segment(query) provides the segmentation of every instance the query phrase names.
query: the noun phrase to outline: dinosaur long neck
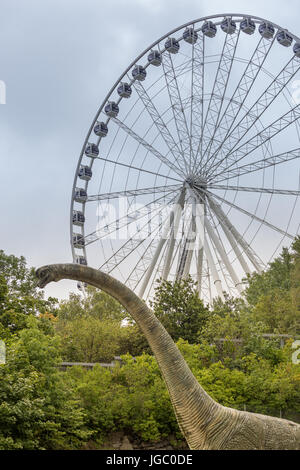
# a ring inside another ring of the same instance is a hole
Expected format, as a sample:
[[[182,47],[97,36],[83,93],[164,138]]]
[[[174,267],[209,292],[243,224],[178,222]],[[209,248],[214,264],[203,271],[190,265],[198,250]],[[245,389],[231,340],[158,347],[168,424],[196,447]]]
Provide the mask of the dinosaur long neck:
[[[54,273],[55,281],[63,279],[70,279],[82,281],[101,289],[119,301],[132,316],[143,332],[156,358],[167,386],[174,409],[181,429],[191,449],[198,449],[204,444],[207,430],[215,419],[220,417],[222,407],[213,400],[198,383],[177,347],[170,336],[151,310],[147,307],[145,303],[123,284],[106,274],[93,269],[72,264],[54,265],[49,267]]]

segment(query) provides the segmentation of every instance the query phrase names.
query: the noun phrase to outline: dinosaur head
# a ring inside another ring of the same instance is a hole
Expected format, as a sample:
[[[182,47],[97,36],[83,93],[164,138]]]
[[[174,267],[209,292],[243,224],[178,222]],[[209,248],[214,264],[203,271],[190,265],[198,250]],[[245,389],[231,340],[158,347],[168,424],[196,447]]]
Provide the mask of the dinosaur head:
[[[36,275],[38,279],[38,285],[40,288],[44,288],[45,286],[51,282],[56,282],[57,280],[57,276],[55,275],[55,271],[54,266],[45,266],[40,268],[36,271]]]

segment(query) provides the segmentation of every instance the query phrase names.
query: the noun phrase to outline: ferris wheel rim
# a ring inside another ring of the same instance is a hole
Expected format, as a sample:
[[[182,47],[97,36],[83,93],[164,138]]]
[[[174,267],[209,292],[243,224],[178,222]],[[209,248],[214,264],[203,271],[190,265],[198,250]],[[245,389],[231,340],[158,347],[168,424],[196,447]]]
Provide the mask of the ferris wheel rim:
[[[75,259],[75,250],[72,241],[72,237],[74,229],[72,218],[74,207],[74,193],[78,180],[78,172],[82,163],[85,149],[98,118],[112,95],[122,80],[139,61],[152,49],[165,39],[187,27],[195,25],[195,24],[219,18],[229,17],[234,18],[237,22],[241,21],[245,18],[251,18],[256,23],[263,22],[270,23],[277,29],[286,31],[298,42],[300,40],[297,36],[273,22],[257,16],[237,13],[226,13],[222,14],[219,14],[207,16],[188,22],[172,30],[154,42],[139,55],[128,67],[118,79],[106,96],[97,112],[89,130],[83,145],[76,170],[72,191],[71,210],[70,224],[71,242],[73,259]],[[93,165],[95,160],[91,160],[91,168]],[[88,188],[88,182],[87,181],[84,188]],[[86,247],[84,247],[84,255],[86,256]],[[85,212],[85,205],[83,205],[83,212]],[[178,38],[178,42],[182,40],[182,38]],[[149,66],[146,64],[145,68]],[[118,102],[122,100],[121,97]],[[83,236],[84,234],[84,227],[83,229]],[[217,26],[220,23],[216,23]]]

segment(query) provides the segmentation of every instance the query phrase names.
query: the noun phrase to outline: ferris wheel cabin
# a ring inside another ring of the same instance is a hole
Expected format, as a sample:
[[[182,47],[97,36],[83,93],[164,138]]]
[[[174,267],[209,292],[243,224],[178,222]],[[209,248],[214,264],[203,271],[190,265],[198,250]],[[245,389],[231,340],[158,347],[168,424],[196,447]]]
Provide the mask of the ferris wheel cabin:
[[[117,117],[117,116],[119,112],[119,107],[117,104],[117,103],[110,101],[110,103],[109,101],[105,107],[105,111],[106,115],[113,118]]]
[[[284,46],[285,47],[289,47],[292,45],[293,41],[293,39],[291,35],[286,31],[282,30],[283,31],[279,31],[276,37],[276,38],[280,45]]]
[[[255,22],[250,18],[244,18],[240,25],[241,31],[245,33],[246,34],[251,35],[255,33],[256,27]]]
[[[83,212],[73,210],[73,215],[72,222],[73,220],[73,225],[82,226],[84,225],[85,221],[85,217],[83,213]]]
[[[168,38],[168,39],[165,44],[165,46],[166,50],[170,53],[175,54],[179,52],[180,46],[179,42],[174,38]]]
[[[84,204],[87,200],[87,193],[84,189],[80,188],[76,188],[74,198],[76,202]]]
[[[210,38],[214,38],[216,36],[217,32],[217,28],[215,24],[213,22],[209,21],[202,26],[202,31],[204,35]]]
[[[146,71],[144,67],[140,65],[136,65],[133,70],[132,73],[133,78],[140,81],[144,81],[147,75]]]
[[[160,66],[162,63],[162,57],[159,51],[155,50],[152,50],[149,54],[147,59],[148,59],[149,64],[156,66]]]
[[[194,44],[197,42],[198,36],[197,32],[193,29],[195,28],[186,28],[183,34],[183,38],[186,42],[190,44]]]
[[[274,26],[270,23],[264,23],[266,22],[262,23],[261,23],[259,27],[259,32],[263,38],[270,39],[272,39],[274,35],[275,31],[275,30]]]
[[[92,171],[90,167],[88,166],[81,166],[78,173],[79,178],[86,181],[90,181],[92,177]]]
[[[87,259],[83,256],[77,256],[76,259],[76,264],[82,265],[83,266],[87,266]]]
[[[221,25],[221,28],[224,33],[229,34],[231,35],[235,33],[237,27],[235,22],[230,18],[225,18]]]
[[[76,248],[80,249],[84,248],[85,244],[84,238],[82,234],[74,233],[73,236],[73,246]]]
[[[95,158],[99,156],[99,149],[97,145],[96,144],[88,143],[87,148],[86,146],[85,154],[86,156],[91,158]]]
[[[293,48],[293,50],[296,56],[299,57],[300,57],[300,43],[296,43]]]
[[[120,96],[124,98],[128,98],[130,97],[132,93],[132,89],[130,85],[127,83],[121,83],[118,88],[117,91],[119,95]]]
[[[94,128],[94,133],[99,137],[106,137],[108,133],[108,129],[107,125],[103,122],[97,122]]]

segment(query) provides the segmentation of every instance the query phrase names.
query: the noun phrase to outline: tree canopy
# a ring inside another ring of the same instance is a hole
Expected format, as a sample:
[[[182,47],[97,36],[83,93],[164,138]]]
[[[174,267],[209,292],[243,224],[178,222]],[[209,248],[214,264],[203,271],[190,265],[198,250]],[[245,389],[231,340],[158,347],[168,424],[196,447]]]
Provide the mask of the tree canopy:
[[[123,431],[137,439],[155,441],[166,438],[171,439],[174,446],[180,446],[181,436],[165,385],[156,361],[143,335],[135,323],[130,320],[121,305],[104,293],[93,288],[88,288],[85,296],[71,293],[68,300],[45,299],[43,293],[37,289],[33,270],[27,266],[25,259],[7,255],[0,251],[0,339],[6,343],[7,363],[0,366],[0,449],[82,449],[90,442],[99,449],[107,436],[114,431]],[[191,278],[178,282],[158,281],[151,305],[155,313],[174,339],[196,377],[208,393],[221,404],[234,408],[300,420],[300,365],[292,363],[292,342],[300,337],[300,239],[296,239],[291,251],[284,250],[263,273],[250,275],[244,296],[237,298],[226,297],[224,302],[217,298],[209,308],[199,299],[196,287]],[[95,366],[91,371],[80,367],[73,367],[64,372],[58,367],[62,360],[69,362],[111,362],[115,356],[121,356],[123,361],[112,369]],[[283,348],[281,335],[285,335]]]

